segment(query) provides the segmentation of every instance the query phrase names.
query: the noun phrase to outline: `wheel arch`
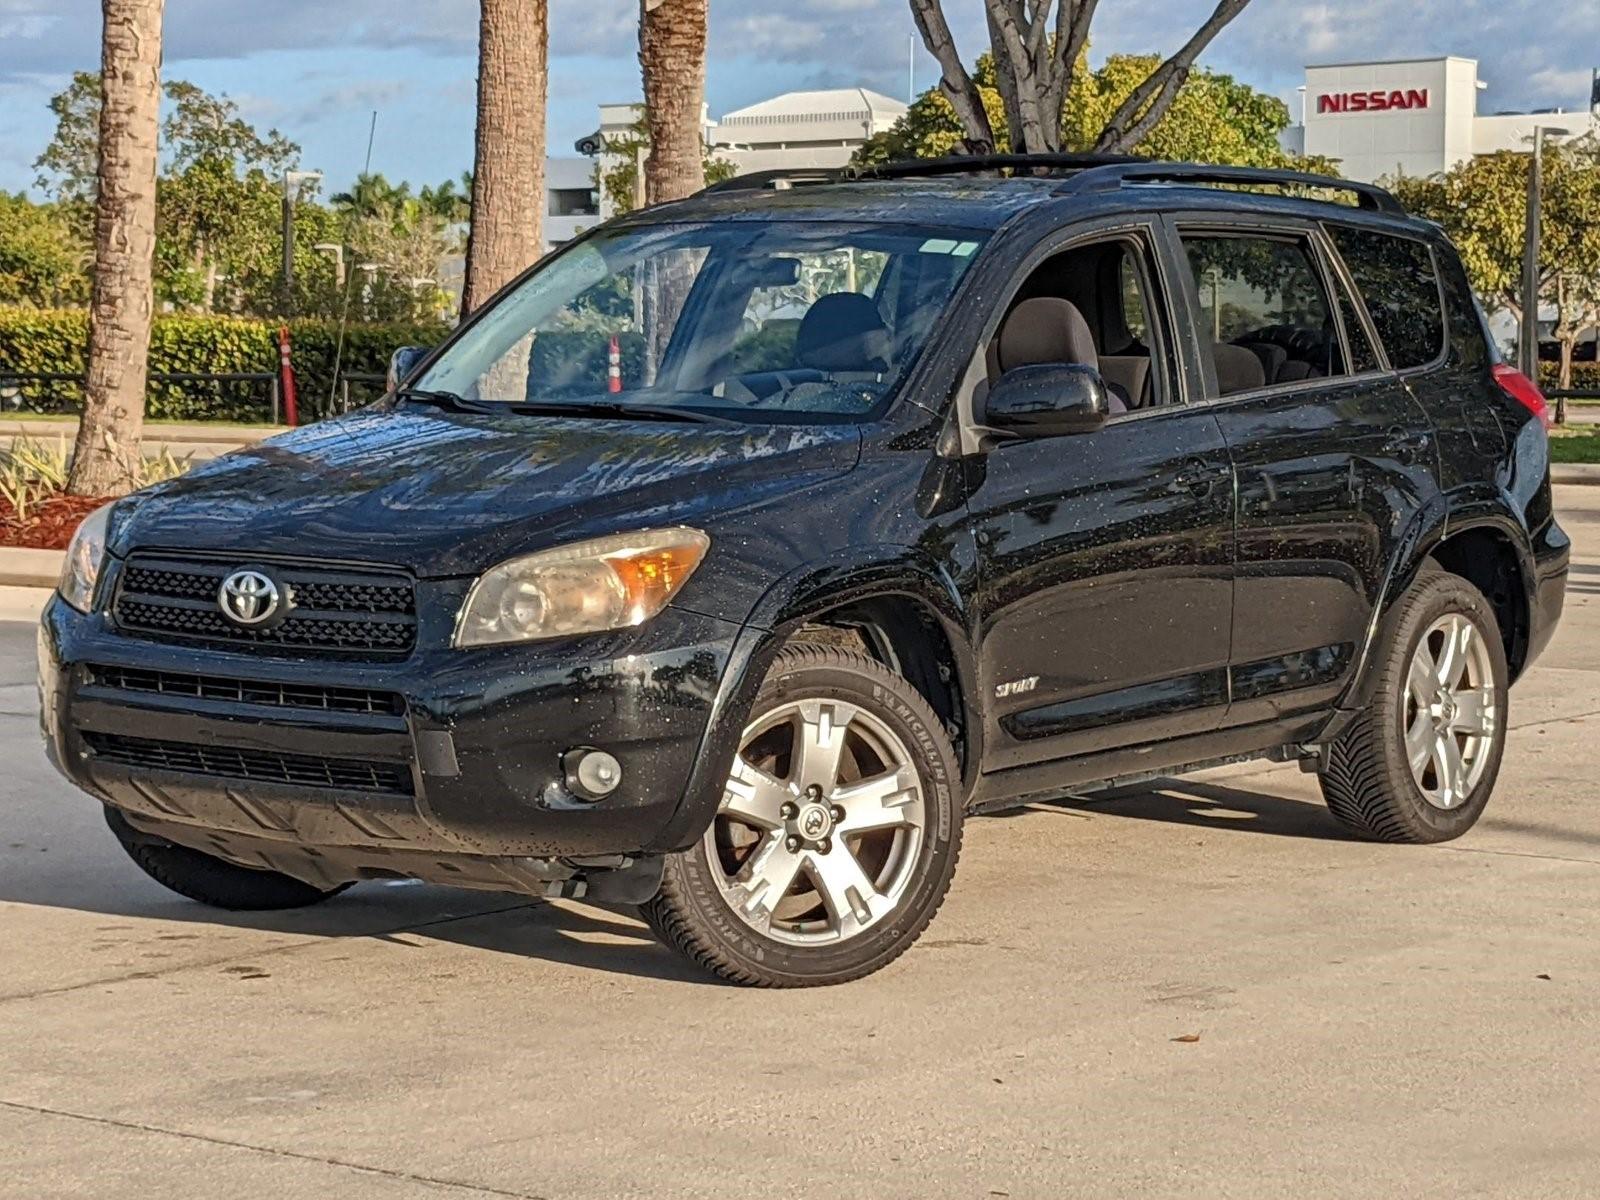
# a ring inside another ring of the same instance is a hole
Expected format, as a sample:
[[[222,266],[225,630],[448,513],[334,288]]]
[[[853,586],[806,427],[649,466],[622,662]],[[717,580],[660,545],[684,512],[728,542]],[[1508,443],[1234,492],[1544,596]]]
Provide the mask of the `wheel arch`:
[[[911,547],[877,545],[796,568],[775,582],[756,604],[737,639],[703,738],[696,768],[677,814],[657,840],[659,849],[681,849],[698,837],[714,813],[722,790],[722,764],[730,761],[758,690],[780,648],[796,640],[854,639],[853,644],[902,675],[925,697],[952,734],[965,792],[970,792],[982,754],[982,717],[977,690],[977,674],[960,591],[950,576]]]
[[[1371,615],[1351,689],[1339,706],[1343,710],[1358,709],[1370,701],[1373,651],[1394,605],[1429,562],[1474,584],[1489,600],[1500,625],[1513,682],[1529,660],[1531,623],[1534,599],[1535,573],[1529,535],[1514,506],[1503,493],[1466,499],[1442,496],[1439,503],[1421,511],[1397,540],[1380,597]]]

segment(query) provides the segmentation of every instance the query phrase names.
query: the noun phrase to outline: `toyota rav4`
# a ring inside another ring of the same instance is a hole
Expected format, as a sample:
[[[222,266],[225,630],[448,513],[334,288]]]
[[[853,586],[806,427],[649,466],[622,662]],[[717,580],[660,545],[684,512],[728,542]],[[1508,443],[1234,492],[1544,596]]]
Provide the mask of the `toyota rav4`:
[[[1496,355],[1454,248],[1375,187],[1283,173],[1057,156],[896,164],[863,171],[746,177],[602,225],[540,262],[431,351],[397,353],[393,391],[364,410],[268,440],[101,509],[80,529],[40,634],[42,724],[58,768],[99,802],[133,861],[173,891],[225,909],[275,909],[318,902],[361,880],[389,877],[639,905],[661,939],[727,980],[782,987],[843,981],[879,969],[916,941],[949,890],[966,815],[1250,756],[1297,762],[1318,773],[1332,818],[1367,838],[1430,843],[1467,832],[1490,799],[1508,732],[1508,689],[1550,639],[1562,606],[1569,542],[1553,516],[1543,397]]]

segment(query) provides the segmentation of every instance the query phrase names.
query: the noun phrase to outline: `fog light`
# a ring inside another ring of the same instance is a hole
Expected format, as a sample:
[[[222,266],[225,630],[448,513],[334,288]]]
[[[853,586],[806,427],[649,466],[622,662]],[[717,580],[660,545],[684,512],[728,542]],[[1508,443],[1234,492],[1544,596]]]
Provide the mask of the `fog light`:
[[[583,800],[598,801],[615,791],[622,779],[622,767],[616,757],[604,751],[590,748],[569,750],[562,759],[568,790]]]

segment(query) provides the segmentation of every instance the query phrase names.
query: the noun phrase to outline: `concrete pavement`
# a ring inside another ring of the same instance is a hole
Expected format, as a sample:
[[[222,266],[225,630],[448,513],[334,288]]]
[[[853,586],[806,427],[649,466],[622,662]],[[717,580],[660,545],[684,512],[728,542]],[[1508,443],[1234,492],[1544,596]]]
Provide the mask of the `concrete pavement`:
[[[1512,698],[1513,732],[1497,796],[1477,831],[1449,847],[1388,847],[1345,841],[1297,770],[1246,768],[973,822],[952,896],[922,942],[886,973],[843,988],[797,993],[748,992],[706,982],[654,945],[630,913],[406,885],[365,885],[317,911],[256,919],[213,913],[166,894],[123,859],[90,803],[57,782],[35,745],[29,629],[12,625],[0,637],[0,1197],[582,1197],[1257,1197],[1593,1197],[1600,1185],[1600,800],[1594,780],[1600,721],[1600,488],[1558,496],[1580,550],[1562,634]]]

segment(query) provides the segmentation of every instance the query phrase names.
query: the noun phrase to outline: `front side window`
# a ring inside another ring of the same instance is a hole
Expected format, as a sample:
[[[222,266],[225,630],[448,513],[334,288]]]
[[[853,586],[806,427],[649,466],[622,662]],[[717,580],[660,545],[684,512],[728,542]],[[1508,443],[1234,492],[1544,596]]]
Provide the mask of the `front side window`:
[[[1445,338],[1439,282],[1430,247],[1413,239],[1331,224],[1327,231],[1360,292],[1392,366],[1402,371],[1432,364],[1443,353]]]
[[[1199,300],[1202,341],[1209,344],[1217,375],[1219,394],[1228,395],[1348,373],[1321,273],[1307,239],[1255,235],[1185,234],[1183,243]]]
[[[714,225],[652,225],[606,231],[575,246],[533,273],[460,336],[414,385],[418,392],[445,393],[472,402],[535,406],[623,405],[752,420],[851,420],[875,412],[906,373],[984,238],[978,233],[887,224],[727,221]]]

